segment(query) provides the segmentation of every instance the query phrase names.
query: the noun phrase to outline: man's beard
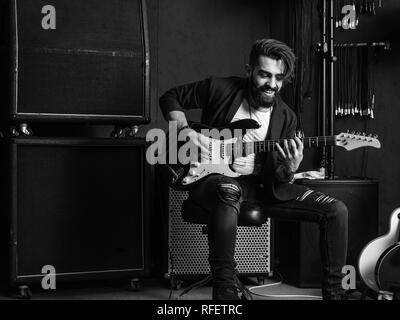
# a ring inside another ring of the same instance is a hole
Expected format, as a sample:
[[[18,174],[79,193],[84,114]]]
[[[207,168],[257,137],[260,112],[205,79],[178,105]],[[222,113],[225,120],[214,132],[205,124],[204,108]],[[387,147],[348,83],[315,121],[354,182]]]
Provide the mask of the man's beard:
[[[250,103],[253,107],[262,108],[267,108],[271,107],[274,103],[276,98],[276,96],[279,90],[277,87],[273,88],[266,84],[263,86],[257,88],[253,82],[252,79],[249,79],[249,97]],[[275,93],[271,96],[268,96],[266,93],[269,89]]]

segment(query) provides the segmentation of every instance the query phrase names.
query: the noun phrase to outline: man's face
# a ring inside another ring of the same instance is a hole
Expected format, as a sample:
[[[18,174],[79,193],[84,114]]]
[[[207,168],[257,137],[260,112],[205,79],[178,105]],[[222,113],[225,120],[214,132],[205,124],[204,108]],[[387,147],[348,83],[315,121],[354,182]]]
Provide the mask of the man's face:
[[[274,101],[276,93],[282,88],[284,76],[284,65],[282,60],[277,60],[264,56],[260,56],[258,60],[258,65],[254,67],[247,66],[247,70],[251,85],[250,98],[255,106],[260,107],[270,107]]]

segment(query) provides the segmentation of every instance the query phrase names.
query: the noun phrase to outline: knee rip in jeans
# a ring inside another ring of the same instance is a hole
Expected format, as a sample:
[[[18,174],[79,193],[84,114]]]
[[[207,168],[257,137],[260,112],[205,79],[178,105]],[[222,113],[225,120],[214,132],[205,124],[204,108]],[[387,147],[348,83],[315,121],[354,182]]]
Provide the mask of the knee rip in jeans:
[[[235,203],[239,202],[241,195],[241,189],[236,185],[232,183],[220,183],[217,188],[217,192],[219,199],[225,202],[231,203]]]
[[[335,198],[319,192],[317,193],[316,191],[312,190],[307,190],[303,195],[296,198],[297,201],[304,201],[305,199],[311,195],[316,194],[317,194],[316,199],[315,197],[314,202],[322,204],[331,204],[336,202],[337,201]]]

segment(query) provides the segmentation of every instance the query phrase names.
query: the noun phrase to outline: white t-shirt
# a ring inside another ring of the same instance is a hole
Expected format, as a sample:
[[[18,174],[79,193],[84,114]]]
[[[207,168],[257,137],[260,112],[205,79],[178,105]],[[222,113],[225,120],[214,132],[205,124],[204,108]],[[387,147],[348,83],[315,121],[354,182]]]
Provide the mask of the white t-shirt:
[[[249,129],[243,137],[243,142],[261,141],[265,140],[268,130],[272,111],[272,107],[264,110],[260,111],[250,106],[245,98],[234,116],[231,122],[233,122],[244,119],[252,119],[257,121],[261,126],[260,128],[256,129]],[[261,164],[258,157],[254,153],[244,157],[235,158],[232,166],[235,171],[243,175],[256,174],[260,172],[261,168]]]

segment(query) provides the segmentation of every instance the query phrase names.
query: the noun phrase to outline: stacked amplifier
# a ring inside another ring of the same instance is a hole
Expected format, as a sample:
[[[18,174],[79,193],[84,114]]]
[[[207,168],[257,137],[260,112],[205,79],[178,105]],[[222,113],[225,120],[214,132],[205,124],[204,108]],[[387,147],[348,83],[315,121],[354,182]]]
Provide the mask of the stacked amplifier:
[[[88,0],[84,1],[72,0],[32,1],[14,0],[9,2],[11,17],[11,85],[12,99],[9,112],[11,119],[18,122],[25,121],[77,121],[111,123],[144,123],[149,121],[149,51],[145,5],[144,0]]]
[[[83,124],[93,126],[100,124],[125,127],[133,127],[149,122],[149,49],[145,0],[28,0],[2,0],[1,33],[7,36],[7,47],[2,46],[2,56],[7,56],[8,79],[2,79],[9,90],[8,94],[2,93],[2,113],[1,174],[3,185],[8,190],[2,200],[9,205],[1,213],[1,239],[7,239],[7,248],[0,253],[9,261],[8,280],[13,287],[42,282],[44,266],[54,267],[57,280],[68,280],[119,277],[138,277],[149,273],[147,212],[150,169],[145,158],[146,142],[131,131],[129,136],[97,137],[75,135],[74,126]],[[52,127],[66,126],[71,136],[36,135],[31,125],[40,128],[51,123]]]

